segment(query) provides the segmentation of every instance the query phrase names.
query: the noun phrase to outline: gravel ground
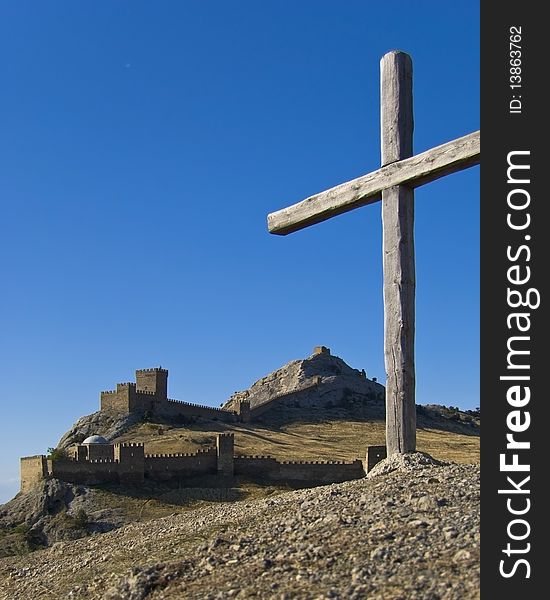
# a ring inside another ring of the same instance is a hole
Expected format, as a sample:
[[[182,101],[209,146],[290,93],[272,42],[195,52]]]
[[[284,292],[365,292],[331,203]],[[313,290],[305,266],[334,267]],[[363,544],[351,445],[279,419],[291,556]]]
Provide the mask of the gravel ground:
[[[267,499],[210,506],[185,514],[174,515],[74,541],[55,543],[51,548],[21,557],[0,559],[0,599],[11,600],[37,598],[74,598],[118,600],[261,598],[289,599],[466,600],[479,597],[479,465],[440,464],[421,453],[393,457],[379,464],[365,479],[283,494]]]

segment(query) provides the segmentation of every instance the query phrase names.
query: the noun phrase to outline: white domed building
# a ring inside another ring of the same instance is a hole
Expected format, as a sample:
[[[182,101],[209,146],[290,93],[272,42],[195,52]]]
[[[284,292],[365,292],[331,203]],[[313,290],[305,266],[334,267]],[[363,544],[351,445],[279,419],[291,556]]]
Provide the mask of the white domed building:
[[[92,435],[88,437],[82,442],[81,443],[82,445],[101,444],[106,444],[110,443],[102,436],[98,435]]]
[[[107,439],[100,435],[95,434],[86,438],[79,444],[71,448],[70,454],[77,460],[84,460],[113,459],[113,446]]]

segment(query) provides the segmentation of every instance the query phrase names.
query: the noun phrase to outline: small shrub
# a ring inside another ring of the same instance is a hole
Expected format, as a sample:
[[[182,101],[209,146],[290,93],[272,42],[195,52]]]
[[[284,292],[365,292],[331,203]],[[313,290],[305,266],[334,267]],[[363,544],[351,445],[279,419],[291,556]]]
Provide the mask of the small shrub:
[[[17,533],[26,534],[30,529],[30,527],[25,523],[20,523],[13,528],[13,533]]]
[[[78,509],[73,517],[73,521],[76,528],[85,529],[89,522],[89,518],[86,512],[83,508]]]
[[[67,450],[63,449],[50,447],[47,451],[47,458],[53,460],[65,459],[68,458]]]

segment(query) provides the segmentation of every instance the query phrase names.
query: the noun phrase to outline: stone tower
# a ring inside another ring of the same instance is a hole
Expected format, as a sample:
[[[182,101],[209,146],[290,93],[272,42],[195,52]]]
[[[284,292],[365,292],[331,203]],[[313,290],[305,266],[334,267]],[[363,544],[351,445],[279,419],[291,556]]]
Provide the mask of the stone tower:
[[[250,401],[247,399],[240,399],[237,404],[237,411],[240,417],[241,422],[245,423],[249,423],[251,419],[251,412]]]
[[[314,346],[313,353],[314,355],[323,354],[330,355],[331,353],[329,348],[324,346],[316,346],[315,348]]]
[[[377,464],[383,460],[387,457],[387,450],[386,446],[368,446],[366,456],[366,466],[365,470],[367,473]]]
[[[229,477],[232,477],[234,472],[234,433],[222,433],[217,435],[217,467],[218,475]]]
[[[139,484],[143,483],[144,477],[144,443],[135,443],[127,442],[125,443],[116,443],[114,446],[114,460],[118,462],[118,470],[121,483],[130,484]]]
[[[136,387],[138,391],[144,391],[154,393],[158,400],[167,400],[167,388],[168,370],[160,368],[156,368],[136,370]]]

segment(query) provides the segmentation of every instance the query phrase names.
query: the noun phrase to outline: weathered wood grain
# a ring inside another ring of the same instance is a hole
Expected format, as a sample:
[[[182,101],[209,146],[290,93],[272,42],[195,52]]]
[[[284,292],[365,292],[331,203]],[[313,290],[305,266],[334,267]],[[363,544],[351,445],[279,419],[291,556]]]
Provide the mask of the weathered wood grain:
[[[404,186],[396,186],[383,192],[382,209],[383,231],[383,256],[384,342],[384,356],[386,375],[386,441],[388,455],[414,451],[416,446],[415,367],[414,341],[415,337],[415,260],[413,230],[414,218],[414,191]]]
[[[414,124],[413,120],[412,61],[409,55],[400,51],[392,51],[385,54],[380,61],[381,109],[381,162],[382,166],[411,157],[413,153],[413,136]]]
[[[416,451],[415,375],[414,348],[415,326],[415,269],[414,246],[414,192],[412,188],[402,184],[382,190],[384,329],[384,350],[386,374],[386,442],[388,455]],[[383,56],[381,62],[381,156],[383,165],[408,158],[412,153],[413,123],[412,76],[412,61],[409,55],[396,51]]]
[[[477,131],[406,159],[390,163],[375,171],[312,196],[298,203],[268,215],[268,229],[272,234],[285,235],[326,220],[332,217],[381,200],[382,191],[397,184],[415,188],[450,174],[480,164],[480,132]]]

